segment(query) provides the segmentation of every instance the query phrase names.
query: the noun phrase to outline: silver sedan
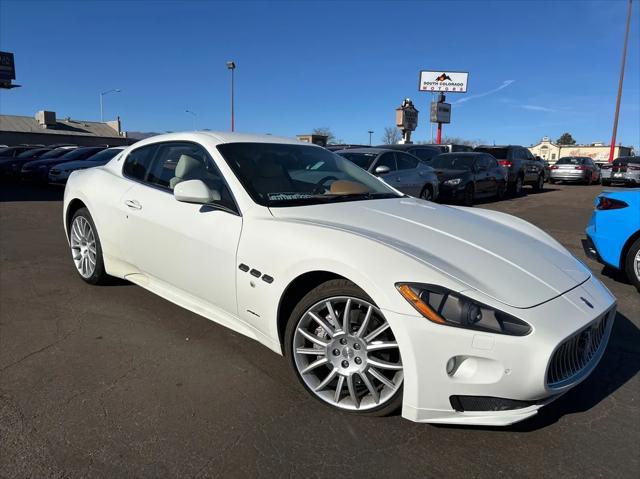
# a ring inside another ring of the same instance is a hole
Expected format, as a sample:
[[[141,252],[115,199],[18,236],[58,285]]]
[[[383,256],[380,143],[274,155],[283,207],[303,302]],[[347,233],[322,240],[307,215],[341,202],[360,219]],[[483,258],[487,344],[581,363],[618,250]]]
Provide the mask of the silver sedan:
[[[434,201],[438,195],[438,179],[433,169],[413,155],[400,151],[382,148],[360,148],[339,151],[335,152],[382,179],[388,184],[400,191],[409,195],[427,200]]]

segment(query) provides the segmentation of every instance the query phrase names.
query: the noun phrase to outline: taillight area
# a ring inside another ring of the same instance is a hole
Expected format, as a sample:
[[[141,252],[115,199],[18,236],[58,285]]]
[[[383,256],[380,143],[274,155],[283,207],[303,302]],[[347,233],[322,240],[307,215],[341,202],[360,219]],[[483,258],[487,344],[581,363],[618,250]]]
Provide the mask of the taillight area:
[[[574,169],[577,170],[585,170],[586,168],[585,166],[579,165],[580,166],[575,166]]]
[[[500,165],[508,168],[512,166],[513,164],[511,161],[507,160],[498,160],[498,162]]]
[[[557,170],[559,167],[555,165],[554,165],[549,168],[552,170]]]
[[[598,197],[598,203],[596,207],[597,210],[610,210],[621,209],[625,208],[629,206],[626,202],[619,200],[611,198],[605,197]]]

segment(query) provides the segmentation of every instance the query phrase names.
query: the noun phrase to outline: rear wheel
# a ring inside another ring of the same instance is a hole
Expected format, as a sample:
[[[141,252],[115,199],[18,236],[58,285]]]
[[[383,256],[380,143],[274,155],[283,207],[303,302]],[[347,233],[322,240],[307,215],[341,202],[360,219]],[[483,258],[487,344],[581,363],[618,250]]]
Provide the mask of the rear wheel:
[[[535,184],[534,185],[534,191],[537,192],[541,192],[544,188],[544,177],[543,175],[539,175],[537,180]]]
[[[519,175],[511,186],[510,189],[511,189],[511,193],[516,196],[520,196],[523,192],[524,181],[523,176]]]
[[[625,260],[625,271],[628,278],[640,293],[640,237],[634,241],[627,253]]]
[[[83,280],[91,284],[98,284],[104,282],[108,277],[105,271],[100,240],[94,223],[89,211],[85,208],[81,208],[74,214],[69,226],[69,240],[72,258],[77,271]]]
[[[466,206],[473,206],[475,198],[475,191],[473,183],[469,183],[465,188],[463,195],[463,204]]]
[[[338,410],[361,415],[382,416],[394,412],[402,403],[403,367],[399,348],[394,335],[382,312],[362,290],[348,280],[339,279],[325,282],[308,293],[298,304],[290,316],[286,331],[285,344],[286,352],[298,380],[313,397]]]

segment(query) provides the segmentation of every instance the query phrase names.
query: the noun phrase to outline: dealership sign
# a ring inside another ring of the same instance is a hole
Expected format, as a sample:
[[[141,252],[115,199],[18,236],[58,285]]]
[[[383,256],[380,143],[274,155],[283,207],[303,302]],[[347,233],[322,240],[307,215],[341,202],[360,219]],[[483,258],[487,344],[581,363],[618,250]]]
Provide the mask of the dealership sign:
[[[442,102],[431,102],[430,121],[434,123],[450,123],[451,115],[451,104]]]
[[[14,58],[13,53],[7,52],[0,52],[0,81],[10,81],[16,78],[15,75],[15,71]]]
[[[428,92],[466,93],[467,89],[468,77],[468,72],[458,72],[437,70],[439,71],[420,71],[419,91]]]

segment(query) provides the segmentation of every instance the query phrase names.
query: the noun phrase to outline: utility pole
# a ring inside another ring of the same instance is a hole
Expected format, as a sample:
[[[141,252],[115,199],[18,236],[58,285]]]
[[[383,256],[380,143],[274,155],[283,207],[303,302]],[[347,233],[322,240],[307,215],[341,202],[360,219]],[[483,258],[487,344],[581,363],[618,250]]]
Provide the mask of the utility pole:
[[[375,132],[371,130],[368,130],[369,138],[369,146],[373,145],[372,144],[372,134]]]
[[[614,118],[612,137],[611,142],[608,162],[612,162],[614,158],[615,146],[620,106],[623,84],[627,49],[631,15],[632,11],[632,0],[628,0],[628,6],[626,27],[620,74]]]

